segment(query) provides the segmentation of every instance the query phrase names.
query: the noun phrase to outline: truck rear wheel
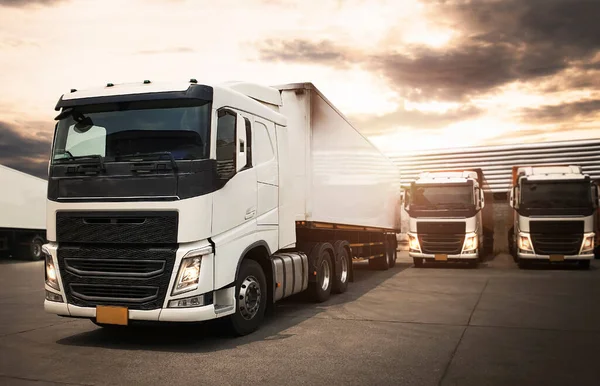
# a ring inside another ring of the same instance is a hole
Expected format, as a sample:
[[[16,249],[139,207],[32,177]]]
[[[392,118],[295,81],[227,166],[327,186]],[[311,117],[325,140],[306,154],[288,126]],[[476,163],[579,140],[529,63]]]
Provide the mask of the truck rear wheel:
[[[334,247],[336,255],[336,266],[332,289],[333,293],[342,293],[346,292],[350,275],[350,270],[352,262],[350,255],[347,248],[348,243],[343,241],[338,241],[334,243]]]
[[[312,300],[320,303],[329,299],[333,284],[333,263],[331,254],[327,247],[332,245],[328,243],[320,243],[315,246],[311,252],[311,256],[309,256],[309,260],[314,265],[316,273],[315,281],[309,282],[308,289]]]
[[[41,260],[43,256],[42,247],[44,243],[44,239],[39,236],[35,236],[31,241],[28,250],[27,259],[33,261],[37,261]]]
[[[254,260],[246,259],[242,261],[236,282],[236,312],[228,317],[229,328],[234,335],[241,336],[249,334],[257,330],[262,323],[264,316],[267,303],[267,288],[265,275],[259,263]]]

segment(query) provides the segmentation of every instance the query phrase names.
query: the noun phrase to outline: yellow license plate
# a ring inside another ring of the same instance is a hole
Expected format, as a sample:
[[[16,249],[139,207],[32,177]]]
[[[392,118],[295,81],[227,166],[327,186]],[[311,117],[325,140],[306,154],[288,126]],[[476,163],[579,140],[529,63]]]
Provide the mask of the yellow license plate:
[[[549,257],[550,261],[554,262],[563,261],[564,261],[564,255],[550,255]]]
[[[128,325],[128,308],[124,307],[108,306],[96,306],[96,322],[103,324],[124,325]]]
[[[446,254],[436,254],[435,257],[435,261],[447,261],[448,257],[448,255]]]

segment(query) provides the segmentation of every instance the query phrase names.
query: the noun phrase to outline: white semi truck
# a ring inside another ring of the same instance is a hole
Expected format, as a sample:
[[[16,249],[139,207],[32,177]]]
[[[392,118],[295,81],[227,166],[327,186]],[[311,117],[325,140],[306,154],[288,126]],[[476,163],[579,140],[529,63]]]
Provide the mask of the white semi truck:
[[[513,210],[512,225],[508,233],[509,250],[520,267],[532,261],[575,261],[586,269],[594,257],[596,212],[598,207],[598,187],[591,181],[590,176],[583,173],[580,166],[572,165],[534,165],[530,166],[514,166],[512,172],[512,183],[509,192],[509,202]]]
[[[409,254],[417,268],[432,262],[468,262],[475,267],[484,253],[493,250],[493,210],[490,205],[485,211],[485,198],[489,193],[484,187],[484,180],[480,169],[470,170],[442,170],[421,173],[410,185],[405,187],[404,206],[409,218],[408,230]]]
[[[47,182],[40,178],[0,165],[0,255],[4,257],[10,256],[24,259],[37,261],[43,259],[42,247],[46,240],[46,204]]]
[[[195,322],[224,317],[235,334],[242,336],[258,329],[267,307],[279,300],[307,290],[318,303],[327,300],[331,292],[344,293],[353,274],[353,258],[366,259],[379,270],[395,266],[399,221],[400,173],[396,166],[346,121],[345,117],[309,82],[272,87],[242,82],[208,85],[193,80],[172,84],[156,84],[150,81],[119,85],[111,84],[89,91],[72,90],[60,98],[49,174],[47,210],[48,242],[46,246],[45,311],[63,316],[88,318],[98,325],[127,325],[134,321]]]

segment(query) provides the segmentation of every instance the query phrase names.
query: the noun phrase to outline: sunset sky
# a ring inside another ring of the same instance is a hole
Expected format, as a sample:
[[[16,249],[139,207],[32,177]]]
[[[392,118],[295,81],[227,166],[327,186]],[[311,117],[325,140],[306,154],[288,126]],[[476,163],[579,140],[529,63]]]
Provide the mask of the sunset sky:
[[[0,163],[44,177],[46,169],[57,99],[68,90],[149,79],[156,81],[196,78],[208,82],[243,80],[269,84],[312,81],[364,133],[385,152],[392,155],[412,150],[600,137],[600,0],[397,0],[393,1],[323,0],[219,0],[0,0]]]

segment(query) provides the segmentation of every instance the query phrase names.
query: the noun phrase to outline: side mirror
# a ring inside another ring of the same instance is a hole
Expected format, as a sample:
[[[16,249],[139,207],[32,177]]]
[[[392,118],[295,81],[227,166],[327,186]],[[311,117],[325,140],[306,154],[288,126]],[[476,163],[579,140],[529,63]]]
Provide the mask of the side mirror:
[[[591,188],[592,188],[592,200],[593,206],[594,208],[598,208],[600,204],[599,201],[599,188],[597,185],[593,184]]]
[[[508,201],[511,208],[514,208],[514,187],[511,187],[508,193]]]
[[[513,200],[513,207],[517,209],[518,209],[520,205],[519,201],[520,195],[520,188],[516,186],[514,187]]]
[[[222,181],[226,181],[232,178],[236,173],[239,162],[237,157],[239,144],[236,127],[237,129],[238,114],[228,109],[222,109],[217,112],[217,128],[216,151],[217,170],[218,178]]]

